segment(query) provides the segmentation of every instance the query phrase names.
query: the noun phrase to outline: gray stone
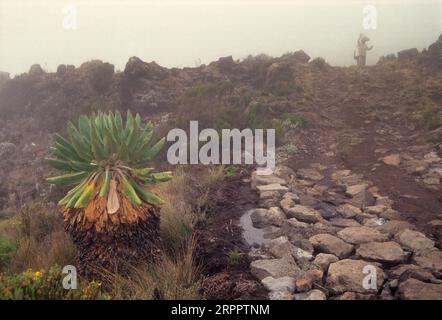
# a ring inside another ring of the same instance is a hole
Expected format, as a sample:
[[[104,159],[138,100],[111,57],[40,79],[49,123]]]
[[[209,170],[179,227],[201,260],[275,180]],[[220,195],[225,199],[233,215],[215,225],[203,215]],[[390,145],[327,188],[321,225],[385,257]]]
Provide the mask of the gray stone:
[[[428,185],[439,185],[440,183],[440,177],[438,176],[433,175],[431,176],[425,177],[423,180],[424,183]]]
[[[333,226],[327,221],[325,220],[314,224],[314,226],[313,231],[318,234],[336,234],[342,228],[334,226]]]
[[[270,291],[279,292],[284,292],[293,293],[295,289],[295,278],[286,276],[278,278],[274,278],[270,276],[265,278],[261,281],[265,288]]]
[[[338,211],[342,217],[347,218],[351,218],[356,216],[357,215],[362,213],[362,211],[358,208],[350,204],[345,204],[338,207]]]
[[[303,222],[312,223],[318,222],[322,220],[324,220],[323,219],[320,213],[316,210],[315,209],[300,205],[295,205],[295,206],[289,209],[287,213],[288,217],[291,218],[295,218]]]
[[[401,219],[401,215],[395,210],[391,209],[387,209],[378,216],[381,218],[383,218],[389,220],[399,220]]]
[[[308,261],[313,259],[313,257],[312,253],[306,250],[304,250],[300,248],[295,248],[292,252],[292,256],[294,257],[296,261],[304,260],[308,260]]]
[[[322,291],[315,289],[307,292],[295,294],[294,299],[297,300],[326,300],[326,296]]]
[[[365,209],[366,212],[370,214],[373,214],[379,216],[385,211],[387,210],[387,207],[382,205],[375,205],[373,206],[367,206]]]
[[[314,169],[301,169],[297,171],[297,174],[299,178],[304,179],[316,181],[319,181],[323,179],[324,177],[320,172]]]
[[[442,284],[437,284],[427,283],[411,278],[399,284],[398,290],[398,294],[401,299],[408,300],[442,300]]]
[[[400,277],[403,273],[408,271],[409,270],[416,270],[420,269],[420,267],[412,264],[402,264],[404,265],[400,265],[389,271],[389,274],[390,278],[396,279]]]
[[[318,266],[326,273],[330,264],[338,261],[339,260],[337,256],[333,255],[334,254],[319,253],[315,258],[313,262],[314,264]]]
[[[330,224],[334,226],[341,227],[356,227],[361,225],[356,221],[352,219],[336,218],[334,218],[330,220]]]
[[[283,210],[286,214],[287,213],[289,209],[293,207],[296,203],[292,198],[287,197],[283,197],[283,198],[280,202],[280,206]]]
[[[402,262],[406,257],[401,247],[398,243],[391,241],[387,242],[374,242],[364,243],[360,245],[356,252],[361,258],[383,263],[392,264],[396,264]]]
[[[398,59],[399,60],[410,60],[415,59],[419,56],[419,52],[417,48],[412,48],[410,49],[406,49],[402,50],[397,53]]]
[[[434,219],[436,220],[432,220],[429,222],[428,223],[429,226],[438,228],[442,227],[442,220],[438,219]]]
[[[251,219],[254,227],[258,228],[262,228],[270,225],[281,226],[286,221],[286,217],[282,210],[276,207],[268,209],[255,209],[251,215]]]
[[[277,191],[281,193],[282,194],[288,191],[288,189],[287,187],[280,184],[266,184],[268,185],[263,185],[257,186],[257,188],[259,192],[270,191]]]
[[[286,185],[287,181],[279,177],[272,175],[257,175],[255,170],[251,176],[251,185],[252,189],[256,189],[258,185],[264,185],[275,184]]]
[[[294,299],[294,295],[285,291],[273,291],[269,293],[269,300],[292,300]]]
[[[287,276],[297,278],[302,272],[293,259],[288,257],[278,259],[273,259],[257,260],[252,262],[250,266],[252,274],[261,280],[265,278],[270,276],[274,278],[279,278]]]
[[[392,206],[394,202],[388,197],[377,196],[376,199],[375,205],[382,205],[386,207],[390,207]]]
[[[348,257],[352,253],[354,248],[353,246],[334,236],[329,234],[319,234],[310,238],[309,240],[317,252],[333,254],[340,258],[340,259]]]
[[[382,159],[382,160],[385,164],[393,166],[399,166],[401,162],[401,160],[399,154],[392,154],[387,156],[383,158]]]
[[[277,258],[281,258],[287,256],[287,255],[291,256],[295,249],[295,247],[289,241],[287,237],[286,236],[282,236],[271,240],[267,243],[268,250],[273,256]]]
[[[368,242],[380,242],[388,240],[388,235],[382,233],[375,229],[363,226],[358,227],[349,227],[342,230],[337,233],[340,238],[349,243],[354,244],[360,244]]]
[[[310,224],[303,222],[298,221],[296,218],[291,218],[286,221],[290,224],[289,225],[295,228],[300,228],[304,229],[310,227]]]
[[[279,165],[278,167],[277,165],[273,173],[273,174],[287,181],[288,181],[295,175],[294,171],[290,168],[286,166]]]
[[[45,72],[39,64],[33,64],[30,68],[28,73],[30,74],[28,75],[34,75],[32,76],[39,75],[43,75]]]
[[[368,300],[372,299],[374,295],[372,294],[363,294],[355,292],[344,292],[344,293],[336,297],[335,300]]]
[[[381,226],[386,223],[386,220],[382,218],[372,218],[368,219],[364,219],[363,224],[364,226],[368,227],[377,228]]]
[[[442,272],[442,253],[440,250],[434,249],[417,253],[413,258],[416,264],[423,268],[432,270],[434,272]]]
[[[405,248],[415,252],[417,251],[431,249],[434,247],[435,242],[429,239],[423,234],[419,232],[408,229],[405,229],[396,234],[395,239],[398,242]]]
[[[347,196],[351,197],[351,198],[348,202],[353,205],[359,208],[364,208],[364,207],[373,205],[375,203],[375,199],[371,192],[367,190],[367,184],[359,184],[355,185],[347,186],[346,191]]]
[[[377,230],[382,231],[380,232],[388,233],[392,235],[397,233],[405,229],[412,229],[413,227],[411,224],[405,221],[394,220],[390,220],[381,225],[377,226]]]
[[[367,186],[366,184],[360,184],[356,185],[352,185],[347,187],[346,189],[346,193],[348,196],[353,197],[358,195],[362,193],[366,190]]]
[[[376,293],[382,284],[385,278],[384,272],[378,267],[369,262],[361,260],[356,260],[344,259],[329,265],[327,280],[326,284],[330,291],[335,294],[341,294],[348,291],[353,292],[361,293],[363,294]],[[364,280],[368,274],[363,272],[367,265],[376,269],[376,289],[372,289],[371,287],[364,288]]]
[[[280,196],[281,196],[280,192],[276,191],[262,191],[264,192],[260,192],[260,200],[269,199],[275,199],[275,201],[279,200]]]

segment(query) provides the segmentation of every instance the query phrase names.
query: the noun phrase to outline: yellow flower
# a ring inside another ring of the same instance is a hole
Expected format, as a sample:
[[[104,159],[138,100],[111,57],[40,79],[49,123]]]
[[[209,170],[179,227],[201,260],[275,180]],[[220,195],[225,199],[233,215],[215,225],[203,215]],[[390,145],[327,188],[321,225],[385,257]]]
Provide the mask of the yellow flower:
[[[34,273],[33,276],[33,280],[35,281],[42,277],[42,272],[38,271]]]

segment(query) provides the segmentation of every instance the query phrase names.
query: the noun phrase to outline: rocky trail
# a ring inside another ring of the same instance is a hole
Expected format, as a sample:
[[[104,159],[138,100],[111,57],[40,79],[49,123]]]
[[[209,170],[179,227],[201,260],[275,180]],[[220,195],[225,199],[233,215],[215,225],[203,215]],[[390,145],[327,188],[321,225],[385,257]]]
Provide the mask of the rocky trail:
[[[257,208],[246,212],[240,221],[245,239],[252,248],[249,254],[252,259],[250,270],[269,291],[269,299],[321,300],[332,299],[434,299],[442,297],[442,256],[440,240],[442,221],[440,180],[442,176],[442,160],[436,147],[413,143],[413,129],[401,120],[402,113],[388,113],[390,105],[403,103],[393,88],[374,89],[369,82],[351,82],[345,70],[334,69],[317,80],[312,112],[316,117],[312,128],[293,137],[305,150],[281,162],[272,176],[257,176],[254,171],[250,179],[251,188],[260,195]],[[368,77],[380,71],[372,67],[357,76]],[[377,109],[371,105],[381,105]]]

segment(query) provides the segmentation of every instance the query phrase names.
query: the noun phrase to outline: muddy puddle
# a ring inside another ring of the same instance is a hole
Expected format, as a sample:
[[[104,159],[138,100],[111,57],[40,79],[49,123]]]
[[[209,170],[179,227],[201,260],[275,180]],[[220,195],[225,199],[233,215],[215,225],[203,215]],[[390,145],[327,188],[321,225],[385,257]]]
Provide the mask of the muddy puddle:
[[[273,233],[277,228],[272,227],[260,228],[255,228],[252,223],[251,216],[254,210],[247,210],[241,217],[239,222],[239,226],[243,229],[242,235],[246,243],[250,246],[252,251],[258,249],[266,243],[270,238],[271,233]]]

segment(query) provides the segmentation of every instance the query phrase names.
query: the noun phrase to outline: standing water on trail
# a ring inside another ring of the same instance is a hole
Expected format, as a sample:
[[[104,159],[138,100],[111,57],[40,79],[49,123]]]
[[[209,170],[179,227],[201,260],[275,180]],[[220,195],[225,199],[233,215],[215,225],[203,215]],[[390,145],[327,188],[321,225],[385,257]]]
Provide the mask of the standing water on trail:
[[[253,248],[257,248],[261,247],[265,243],[268,238],[267,235],[274,231],[274,227],[259,228],[255,228],[252,223],[251,216],[254,210],[253,208],[252,210],[248,210],[242,215],[240,219],[239,224],[243,229],[243,237],[247,244]]]

